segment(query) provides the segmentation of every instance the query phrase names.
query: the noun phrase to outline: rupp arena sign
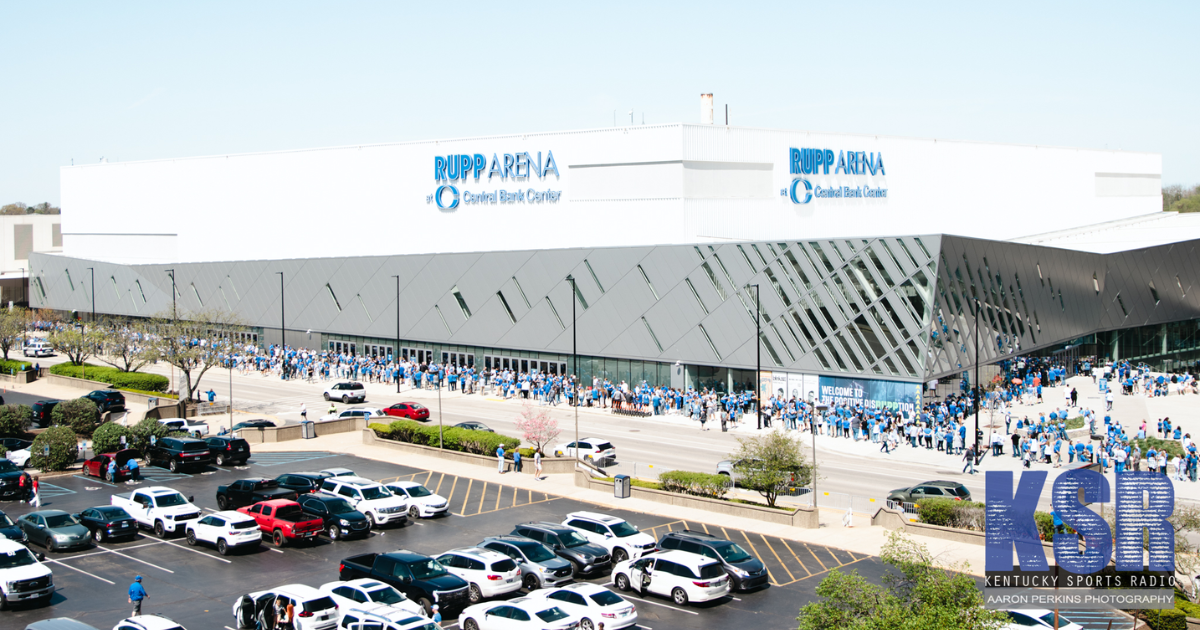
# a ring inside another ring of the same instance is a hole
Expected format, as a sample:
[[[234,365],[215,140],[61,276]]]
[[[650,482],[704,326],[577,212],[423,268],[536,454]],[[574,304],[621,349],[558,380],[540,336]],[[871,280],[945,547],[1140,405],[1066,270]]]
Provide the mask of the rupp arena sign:
[[[1085,506],[1089,503],[1110,501],[1109,479],[1097,472],[1083,467],[1064,473],[1055,480],[1052,491],[1052,507],[1065,525],[1077,533],[1056,533],[1052,539],[1056,568],[1049,566],[1034,516],[1047,476],[1047,471],[1024,472],[1014,493],[1012,471],[989,471],[986,476],[986,601],[989,608],[1122,608],[1131,609],[1172,608],[1175,564],[1173,527],[1167,520],[1174,510],[1174,491],[1170,478],[1162,474],[1129,470],[1116,476],[1115,533],[1103,517]],[[1013,548],[1017,554],[1017,567],[1012,565]]]

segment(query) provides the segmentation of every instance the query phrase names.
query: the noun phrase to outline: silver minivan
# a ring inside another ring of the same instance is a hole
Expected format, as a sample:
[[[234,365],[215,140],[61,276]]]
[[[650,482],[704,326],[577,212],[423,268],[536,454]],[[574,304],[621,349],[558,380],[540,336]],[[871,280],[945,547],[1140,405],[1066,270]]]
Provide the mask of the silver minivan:
[[[573,568],[570,562],[557,556],[554,551],[542,543],[520,536],[490,536],[477,546],[505,554],[514,560],[521,569],[523,587],[529,591],[557,586],[573,580]]]

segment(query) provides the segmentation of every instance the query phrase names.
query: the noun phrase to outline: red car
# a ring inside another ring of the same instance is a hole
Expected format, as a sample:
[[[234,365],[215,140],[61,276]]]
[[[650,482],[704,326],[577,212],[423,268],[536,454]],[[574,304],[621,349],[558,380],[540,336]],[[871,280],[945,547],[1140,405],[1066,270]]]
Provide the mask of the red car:
[[[324,530],[324,521],[320,516],[305,512],[300,504],[295,501],[283,499],[276,499],[257,503],[251,506],[240,508],[236,511],[246,514],[255,519],[265,538],[269,536],[275,547],[282,547],[290,541],[311,540]]]
[[[421,421],[428,420],[430,416],[429,409],[421,404],[413,402],[402,402],[383,409],[387,415]]]
[[[138,454],[134,449],[125,449],[114,453],[106,453],[98,455],[84,462],[83,467],[84,474],[113,482],[121,482],[132,478],[132,472],[126,468],[128,461],[137,458]],[[116,468],[114,478],[109,478],[108,470],[109,462],[116,460]]]

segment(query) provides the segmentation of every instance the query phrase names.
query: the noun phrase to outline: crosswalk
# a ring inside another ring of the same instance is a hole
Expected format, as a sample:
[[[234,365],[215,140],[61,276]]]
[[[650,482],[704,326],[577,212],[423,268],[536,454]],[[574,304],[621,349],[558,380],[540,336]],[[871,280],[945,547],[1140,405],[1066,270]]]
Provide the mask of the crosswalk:
[[[1087,630],[1132,630],[1134,626],[1132,620],[1117,612],[1109,610],[1084,610],[1082,611],[1060,611],[1060,619],[1065,618],[1082,626]]]
[[[54,498],[55,497],[76,494],[76,491],[49,483],[45,482],[39,482],[38,487],[39,498],[44,499]]]

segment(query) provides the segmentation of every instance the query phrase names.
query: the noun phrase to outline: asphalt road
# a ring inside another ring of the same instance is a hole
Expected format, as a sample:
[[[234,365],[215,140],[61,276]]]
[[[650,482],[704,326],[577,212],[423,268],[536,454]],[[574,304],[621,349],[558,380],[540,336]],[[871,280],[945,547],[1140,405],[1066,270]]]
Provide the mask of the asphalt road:
[[[367,539],[335,542],[322,538],[313,544],[276,549],[265,545],[251,552],[223,558],[211,548],[189,547],[182,538],[158,539],[148,532],[129,542],[109,543],[76,552],[46,554],[58,589],[50,606],[20,608],[0,614],[4,627],[20,627],[35,620],[63,615],[106,629],[130,613],[125,591],[135,575],[142,575],[150,596],[143,611],[164,614],[194,629],[233,627],[232,605],[239,595],[283,584],[302,583],[314,586],[337,580],[338,560],[354,554],[407,549],[430,555],[479,543],[485,536],[509,533],[517,522],[545,520],[559,522],[567,512],[597,508],[585,503],[392,464],[320,452],[255,454],[247,467],[208,470],[198,474],[174,474],[158,468],[146,468],[144,485],[167,485],[196,498],[197,505],[214,512],[216,486],[244,476],[274,476],[287,472],[344,466],[373,479],[405,478],[418,480],[449,499],[451,515],[378,531]],[[618,515],[657,537],[671,529],[702,529],[736,541],[768,565],[772,586],[715,602],[679,608],[667,599],[630,597],[637,607],[641,627],[656,630],[747,626],[769,628],[793,627],[798,608],[812,599],[819,580],[834,567],[854,568],[876,582],[885,569],[878,559],[817,545],[807,545],[720,527],[714,523],[683,522],[644,513],[617,511]],[[46,508],[76,512],[88,507],[108,503],[110,494],[130,490],[83,476],[49,478],[41,485]],[[1,506],[13,519],[30,509],[19,502]],[[458,628],[452,619],[443,624],[448,629]],[[606,584],[607,576],[593,581]]]

